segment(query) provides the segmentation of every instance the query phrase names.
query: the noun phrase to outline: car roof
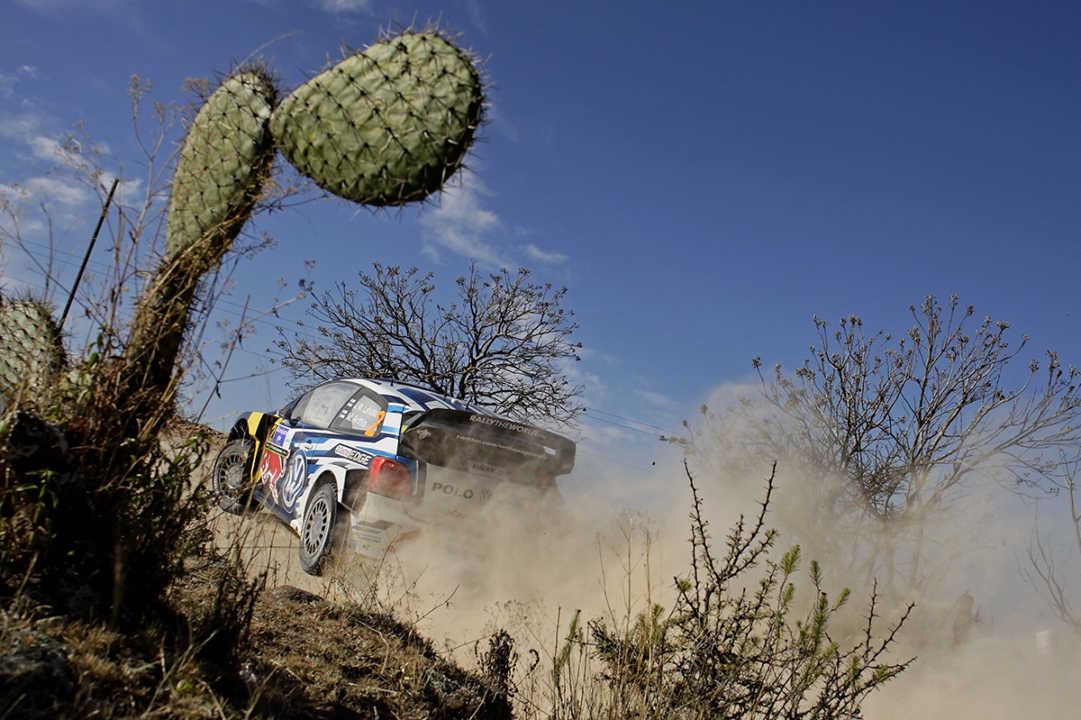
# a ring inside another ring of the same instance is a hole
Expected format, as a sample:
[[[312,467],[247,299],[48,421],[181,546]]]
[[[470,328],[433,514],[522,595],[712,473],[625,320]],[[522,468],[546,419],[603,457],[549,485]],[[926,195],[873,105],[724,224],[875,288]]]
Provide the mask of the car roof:
[[[454,409],[484,415],[495,416],[492,412],[469,404],[442,394],[423,386],[386,379],[360,378],[343,378],[347,381],[361,385],[381,394],[389,400],[395,400],[404,405],[406,411],[426,411],[434,409]]]

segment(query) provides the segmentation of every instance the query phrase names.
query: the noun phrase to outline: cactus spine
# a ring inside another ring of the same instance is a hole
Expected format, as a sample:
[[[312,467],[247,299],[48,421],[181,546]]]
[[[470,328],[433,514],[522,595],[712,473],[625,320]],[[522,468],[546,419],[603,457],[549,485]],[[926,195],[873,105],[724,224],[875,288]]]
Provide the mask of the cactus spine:
[[[300,171],[326,190],[351,201],[376,206],[395,206],[423,199],[440,188],[459,167],[482,117],[483,100],[481,79],[467,55],[436,33],[408,33],[376,43],[304,83],[282,101],[271,119],[271,130],[281,152]]]
[[[36,395],[54,386],[66,360],[60,331],[49,310],[43,303],[33,300],[0,302],[0,395],[12,400],[22,387]]]
[[[270,168],[273,152],[267,125],[277,94],[270,77],[262,70],[247,70],[229,76],[208,99],[195,117],[181,152],[173,182],[167,226],[167,259],[182,251],[193,249],[213,263],[225,252],[249,216]]]
[[[167,245],[165,257],[140,300],[131,337],[125,350],[121,393],[143,407],[132,416],[142,433],[153,433],[158,425],[148,418],[166,412],[174,389],[171,384],[175,362],[188,325],[191,304],[200,279],[218,264],[250,216],[272,164],[273,146],[267,126],[277,94],[269,75],[261,70],[248,70],[232,74],[212,93],[196,116],[182,147],[174,179],[167,225]]]
[[[212,94],[194,120],[177,165],[168,219],[166,256],[140,301],[131,338],[125,351],[121,396],[143,399],[129,416],[141,434],[155,433],[159,424],[149,418],[162,417],[175,389],[174,364],[187,327],[190,308],[199,279],[218,264],[249,216],[272,164],[274,143],[294,166],[323,188],[348,200],[375,206],[394,206],[420,200],[437,191],[460,166],[483,115],[483,86],[470,57],[436,32],[408,33],[376,43],[304,83],[275,108],[277,93],[267,72],[248,70],[233,74]]]

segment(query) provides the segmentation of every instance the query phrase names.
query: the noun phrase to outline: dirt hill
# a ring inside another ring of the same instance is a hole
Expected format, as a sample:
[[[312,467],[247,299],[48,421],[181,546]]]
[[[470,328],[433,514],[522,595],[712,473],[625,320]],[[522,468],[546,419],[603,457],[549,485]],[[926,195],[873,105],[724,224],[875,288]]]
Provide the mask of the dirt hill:
[[[295,538],[269,518],[244,521],[212,511],[204,551],[170,591],[168,613],[159,622],[132,632],[118,632],[97,621],[58,616],[24,595],[0,613],[0,718],[242,718],[511,718],[511,709],[505,694],[505,678],[470,672],[440,657],[414,629],[387,614],[354,604],[327,601],[317,579],[302,575],[288,559],[296,556]],[[172,432],[180,438],[194,428],[177,425]],[[238,548],[237,537],[247,538],[250,548]],[[211,463],[217,448],[212,446],[206,465]]]

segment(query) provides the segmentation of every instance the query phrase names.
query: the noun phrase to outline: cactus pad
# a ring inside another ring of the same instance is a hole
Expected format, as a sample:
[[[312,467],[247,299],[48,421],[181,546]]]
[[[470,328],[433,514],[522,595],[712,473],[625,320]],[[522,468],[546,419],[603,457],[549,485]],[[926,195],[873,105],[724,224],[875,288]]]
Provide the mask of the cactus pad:
[[[65,354],[59,328],[45,305],[33,300],[8,301],[0,306],[0,394],[12,399],[22,386],[39,393],[54,385],[65,362]]]
[[[458,170],[483,114],[482,82],[469,56],[436,33],[408,33],[376,43],[311,79],[283,100],[273,114],[269,127],[281,152],[301,172],[325,190],[352,201],[375,206],[395,206],[422,199],[441,188],[444,182]]]
[[[273,159],[273,148],[267,125],[276,97],[276,91],[268,75],[261,71],[243,71],[228,77],[207,100],[194,119],[180,154],[174,179],[167,225],[167,257],[171,257],[202,238],[213,245],[213,253],[224,254],[250,214]]]

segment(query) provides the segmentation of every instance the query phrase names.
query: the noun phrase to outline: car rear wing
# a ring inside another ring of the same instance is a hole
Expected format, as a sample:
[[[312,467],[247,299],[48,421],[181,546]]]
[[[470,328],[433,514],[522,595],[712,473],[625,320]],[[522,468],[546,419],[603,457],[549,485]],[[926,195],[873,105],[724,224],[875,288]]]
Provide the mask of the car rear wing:
[[[555,476],[569,473],[574,467],[576,446],[574,442],[553,432],[492,416],[451,409],[432,409],[413,419],[401,433],[400,453],[434,464],[468,470],[480,465],[497,469],[518,470]]]

